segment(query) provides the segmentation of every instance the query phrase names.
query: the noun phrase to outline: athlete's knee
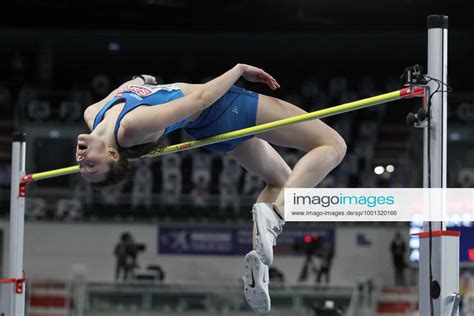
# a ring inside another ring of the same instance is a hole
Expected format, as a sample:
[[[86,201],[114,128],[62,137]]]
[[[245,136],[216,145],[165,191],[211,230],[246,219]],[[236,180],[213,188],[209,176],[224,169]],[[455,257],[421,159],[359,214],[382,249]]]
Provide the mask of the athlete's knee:
[[[327,138],[322,142],[318,142],[314,144],[308,148],[310,152],[310,150],[324,148],[325,152],[324,156],[329,160],[336,166],[341,163],[345,156],[347,151],[347,146],[343,138],[339,134],[335,133],[335,135],[330,135],[332,136]]]
[[[345,156],[347,151],[347,146],[345,140],[338,134],[332,142],[331,145],[335,152],[335,159],[337,162],[337,164],[341,163]]]
[[[347,146],[343,138],[337,134],[337,136],[332,138],[326,142],[323,146],[327,147],[326,148],[326,155],[327,159],[331,160],[335,166],[339,165],[341,163],[345,156],[347,151]]]

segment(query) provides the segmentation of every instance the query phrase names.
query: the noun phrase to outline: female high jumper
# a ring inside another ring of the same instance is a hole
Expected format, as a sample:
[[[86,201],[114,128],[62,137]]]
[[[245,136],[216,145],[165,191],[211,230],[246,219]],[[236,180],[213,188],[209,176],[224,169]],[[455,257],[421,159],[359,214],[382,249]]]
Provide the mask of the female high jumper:
[[[248,81],[265,83],[272,91],[281,87],[276,80],[262,69],[244,64],[238,64],[222,75],[204,84],[177,83],[157,86],[154,76],[141,75],[123,84],[102,100],[88,107],[84,113],[84,119],[92,133],[78,135],[76,158],[80,166],[81,175],[94,186],[109,186],[123,181],[129,172],[128,159],[141,157],[160,145],[163,136],[181,127],[196,140],[307,113],[301,108],[279,99],[249,91],[233,85],[241,76]],[[209,150],[227,153],[236,160],[249,172],[259,176],[267,183],[252,208],[254,227],[254,249],[245,256],[244,294],[250,306],[256,311],[262,313],[269,312],[271,305],[268,287],[268,266],[273,262],[273,248],[284,224],[284,188],[315,187],[334,168],[342,161],[346,151],[346,144],[338,133],[320,120],[313,120],[253,135],[206,146]],[[307,153],[299,160],[292,170],[270,144],[303,150]]]

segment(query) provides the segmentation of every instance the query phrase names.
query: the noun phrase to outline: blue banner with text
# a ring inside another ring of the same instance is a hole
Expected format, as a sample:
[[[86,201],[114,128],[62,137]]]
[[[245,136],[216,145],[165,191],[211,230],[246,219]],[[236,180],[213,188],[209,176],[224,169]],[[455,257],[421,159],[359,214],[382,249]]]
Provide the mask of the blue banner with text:
[[[244,255],[252,249],[252,227],[199,226],[179,226],[159,226],[158,231],[158,254],[184,254],[207,255]],[[334,228],[330,228],[305,226],[290,226],[288,223],[277,240],[277,245],[274,249],[276,255],[296,255],[311,252],[317,255],[322,249],[327,250],[334,251],[335,233]]]

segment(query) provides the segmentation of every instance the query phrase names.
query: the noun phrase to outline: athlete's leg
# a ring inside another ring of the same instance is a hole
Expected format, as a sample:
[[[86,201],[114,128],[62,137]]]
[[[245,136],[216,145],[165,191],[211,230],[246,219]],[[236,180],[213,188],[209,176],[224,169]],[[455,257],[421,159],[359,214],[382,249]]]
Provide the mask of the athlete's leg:
[[[314,187],[327,176],[327,174],[341,162],[346,152],[346,145],[342,137],[334,130],[320,120],[314,120],[289,126],[262,133],[256,136],[276,145],[299,149],[307,152],[295,165],[291,174],[285,183],[283,187]],[[294,105],[282,100],[260,94],[257,115],[257,125],[277,120],[307,113],[307,112]],[[276,209],[280,216],[284,217],[284,190],[281,190],[275,202]]]
[[[266,184],[265,187],[259,195],[256,202],[270,203],[274,203],[280,192],[287,181],[291,173],[291,169],[276,150],[267,142],[258,138],[252,138],[239,144],[235,149],[227,153],[239,162],[239,164],[249,172],[258,176],[264,180]],[[254,249],[255,247],[256,227],[254,222],[253,231]]]
[[[256,138],[252,138],[241,143],[232,151],[228,153],[241,164],[247,171],[260,177],[265,181],[266,185],[258,197],[257,202],[270,203],[274,202],[279,193],[282,189],[291,172],[290,168],[274,148],[264,140]],[[245,298],[249,304],[256,312],[263,313],[269,312],[271,307],[268,284],[269,284],[268,266],[264,265],[256,251],[252,250],[246,255],[244,261],[244,268],[245,272],[243,278]],[[254,220],[253,231],[253,248],[256,249],[256,224]]]
[[[291,174],[291,169],[275,149],[267,142],[261,139],[255,138],[251,138],[239,144],[235,149],[228,153],[232,157],[238,161],[241,166],[249,172],[258,176],[264,180],[266,185],[257,198],[257,202],[263,202],[270,203],[274,202],[276,198]]]

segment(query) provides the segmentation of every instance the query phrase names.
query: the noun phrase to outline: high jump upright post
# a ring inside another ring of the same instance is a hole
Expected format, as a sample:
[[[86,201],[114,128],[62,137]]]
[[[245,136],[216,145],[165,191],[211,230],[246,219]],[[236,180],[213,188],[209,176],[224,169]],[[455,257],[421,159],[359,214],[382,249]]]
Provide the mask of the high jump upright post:
[[[10,212],[9,241],[9,256],[8,273],[9,279],[2,280],[0,294],[0,316],[21,316],[25,315],[25,280],[23,270],[24,226],[25,202],[25,195],[19,191],[21,179],[25,175],[26,153],[26,144],[25,140],[26,136],[24,133],[14,133],[12,137],[11,189]]]
[[[432,80],[428,83],[431,97],[427,99],[424,106],[428,113],[428,121],[424,127],[423,144],[423,187],[428,188],[447,188],[447,180],[447,71],[448,33],[448,17],[444,15],[430,15],[427,20],[428,36],[428,64],[427,75],[439,81]],[[459,316],[459,232],[447,231],[444,222],[432,222],[430,227],[429,222],[424,222],[424,232],[420,234],[419,291],[419,315],[448,316]],[[431,208],[442,208],[444,205],[431,205]]]

